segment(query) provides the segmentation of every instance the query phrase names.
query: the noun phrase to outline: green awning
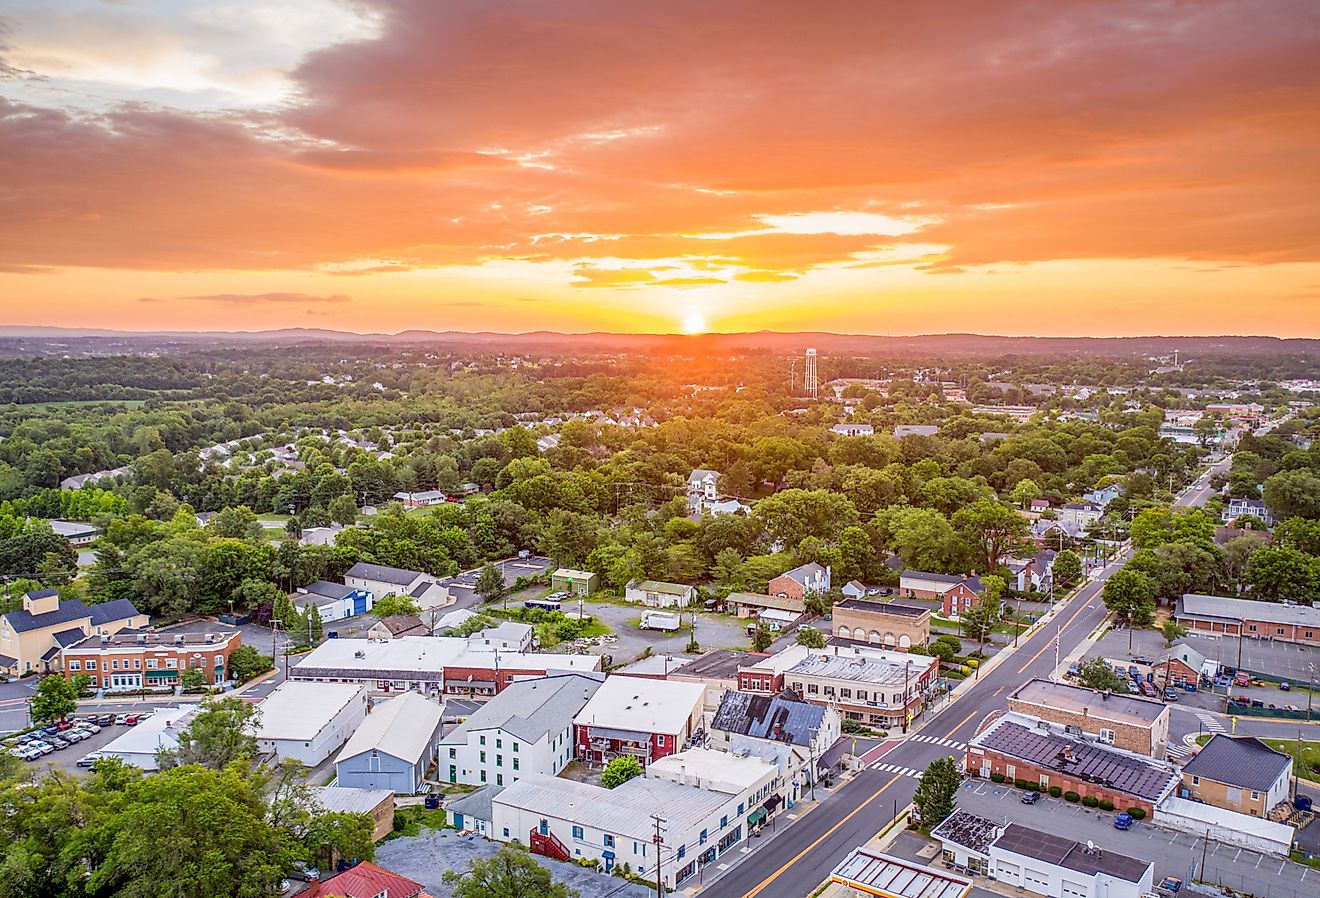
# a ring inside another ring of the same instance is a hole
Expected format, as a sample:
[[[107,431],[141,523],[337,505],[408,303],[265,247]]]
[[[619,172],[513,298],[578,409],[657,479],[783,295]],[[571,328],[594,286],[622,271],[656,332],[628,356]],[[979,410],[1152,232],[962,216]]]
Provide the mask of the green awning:
[[[750,827],[758,824],[768,816],[768,812],[763,808],[758,808],[747,816],[747,825]]]
[[[174,679],[178,677],[178,670],[147,670],[145,673],[147,679],[150,680]]]

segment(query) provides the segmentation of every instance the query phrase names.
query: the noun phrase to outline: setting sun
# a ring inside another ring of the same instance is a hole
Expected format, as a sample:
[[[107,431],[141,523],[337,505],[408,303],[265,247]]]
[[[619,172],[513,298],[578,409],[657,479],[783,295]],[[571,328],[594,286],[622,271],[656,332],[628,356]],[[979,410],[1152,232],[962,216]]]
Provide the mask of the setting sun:
[[[690,335],[704,333],[706,329],[706,324],[704,316],[698,311],[693,310],[688,312],[684,317],[682,322],[683,332]]]

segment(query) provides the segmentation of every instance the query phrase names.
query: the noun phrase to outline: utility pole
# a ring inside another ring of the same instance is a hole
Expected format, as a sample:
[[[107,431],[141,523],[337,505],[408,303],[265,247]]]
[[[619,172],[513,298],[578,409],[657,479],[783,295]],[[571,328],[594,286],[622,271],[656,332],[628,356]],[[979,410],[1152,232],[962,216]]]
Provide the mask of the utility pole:
[[[655,854],[656,892],[657,898],[664,898],[665,889],[662,874],[662,848],[663,844],[662,825],[666,821],[658,815],[654,814],[650,816],[655,825],[655,833],[653,840],[655,847]]]

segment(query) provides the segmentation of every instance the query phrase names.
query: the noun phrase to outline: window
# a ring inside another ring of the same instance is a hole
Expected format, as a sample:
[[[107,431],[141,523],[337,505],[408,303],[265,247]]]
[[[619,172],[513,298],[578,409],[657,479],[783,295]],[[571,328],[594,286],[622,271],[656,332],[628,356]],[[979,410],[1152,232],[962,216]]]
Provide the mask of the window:
[[[456,748],[449,748],[449,759],[456,759]]]
[[[858,689],[857,694],[857,698],[860,700],[866,700],[868,696],[867,691]]]
[[[504,827],[502,832],[503,838],[509,838],[510,832],[508,827]]]
[[[1248,628],[1250,632],[1254,632],[1257,630],[1257,626],[1255,624],[1251,624]]]
[[[584,840],[584,832],[583,827],[575,824],[572,828],[572,838],[576,840]]]
[[[705,829],[701,829],[699,836],[699,843],[704,844],[708,839],[708,831]]]
[[[1200,776],[1192,776],[1192,783],[1195,787],[1200,785]]]
[[[737,809],[737,813],[740,817],[744,813],[745,809],[744,803],[740,802]]]
[[[1005,770],[1005,776],[1010,779],[1016,779],[1015,774],[1015,765],[1006,765]]]
[[[728,827],[728,816],[724,815],[721,819],[720,825],[721,829]]]
[[[133,667],[136,671],[141,669],[141,659],[136,659],[135,657],[133,664]]]
[[[520,760],[517,756],[512,759],[512,766],[513,770],[518,771],[520,768]]]
[[[852,696],[852,690],[847,688],[840,688],[839,693],[840,697],[846,699],[850,699]]]
[[[498,738],[496,740],[495,747],[498,749],[502,749],[502,739]]]
[[[112,664],[112,669],[118,670],[120,665],[119,663],[119,659],[113,659]]]
[[[483,783],[487,782],[487,772],[483,768],[480,772],[480,781]]]
[[[496,786],[503,786],[504,784],[503,778],[502,774],[496,774]]]
[[[1048,789],[1049,785],[1049,777],[1045,774],[1041,774],[1039,783],[1042,790]]]
[[[496,758],[496,767],[503,767],[503,756],[497,753]]]
[[[485,747],[486,743],[486,736],[482,734],[479,738],[479,744]]]
[[[824,685],[824,695],[834,695],[835,690],[833,686],[829,685]]]
[[[1277,627],[1276,630],[1276,634],[1281,636],[1285,634],[1285,627]]]
[[[512,743],[512,751],[516,754],[519,750],[519,745],[516,741]]]
[[[69,661],[69,670],[73,671],[77,671],[81,670],[81,662],[75,659]]]
[[[146,660],[146,668],[149,670],[154,670],[158,668],[158,660],[153,658]]]
[[[603,845],[607,848],[615,848],[615,836],[608,834],[603,834]]]
[[[1259,794],[1257,791],[1253,791],[1249,794],[1252,800],[1259,800]]]
[[[87,659],[85,670],[96,670],[98,665],[97,661],[94,659]]]
[[[679,845],[676,855],[677,859],[683,859],[685,856],[685,845]]]
[[[1098,741],[1107,744],[1113,744],[1114,740],[1114,731],[1111,729],[1101,728],[1098,733]]]
[[[177,669],[178,665],[178,662],[177,658],[166,658],[166,667],[169,669]]]
[[[214,657],[214,662],[216,667],[224,667],[224,655],[218,655]]]
[[[818,685],[813,683],[807,685],[807,694],[819,694],[819,689]]]
[[[480,763],[485,764],[487,760],[487,755],[485,751],[481,751],[479,754]]]

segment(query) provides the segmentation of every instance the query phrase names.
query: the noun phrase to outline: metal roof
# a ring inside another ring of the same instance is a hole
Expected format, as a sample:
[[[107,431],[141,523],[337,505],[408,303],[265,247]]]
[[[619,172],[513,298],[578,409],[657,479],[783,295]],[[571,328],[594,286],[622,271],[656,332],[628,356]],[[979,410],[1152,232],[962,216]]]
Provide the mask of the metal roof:
[[[1010,695],[1010,701],[1015,700],[1038,706],[1053,708],[1101,720],[1145,727],[1149,727],[1168,712],[1168,707],[1163,702],[1120,693],[1107,694],[1088,688],[1038,678],[1030,681]]]
[[[602,727],[645,733],[673,735],[681,734],[688,722],[704,703],[705,685],[697,683],[620,676],[607,678],[574,718],[576,724],[593,728]]]
[[[792,692],[771,696],[734,691],[725,693],[711,724],[711,729],[808,746],[818,732],[825,713],[825,708],[807,702]]]
[[[56,626],[90,617],[90,610],[80,599],[60,600],[58,607],[51,611],[34,614],[24,609],[18,610],[2,615],[14,632],[26,632]],[[30,594],[30,598],[45,598],[52,594],[53,590]]]
[[[1010,823],[992,846],[996,849],[1063,867],[1090,876],[1102,874],[1136,883],[1141,882],[1153,862],[1136,858],[1097,848],[1089,848],[1075,840],[1029,828],[1015,823]]]
[[[345,577],[350,577],[402,585],[410,584],[419,577],[427,576],[424,573],[382,565],[360,562],[353,565],[346,573]]]
[[[477,820],[490,821],[492,817],[492,809],[493,799],[501,793],[506,787],[492,784],[480,787],[472,792],[465,795],[458,795],[451,799],[447,797],[444,803],[444,809],[448,812],[472,817]]]
[[[1259,792],[1267,792],[1291,767],[1292,759],[1287,755],[1277,751],[1254,737],[1216,734],[1183,767],[1184,774]]]
[[[533,743],[550,734],[564,731],[570,727],[575,716],[600,687],[602,681],[592,677],[570,675],[515,681],[483,705],[443,739],[442,745],[465,745],[469,733],[483,730],[500,729],[525,742]]]
[[[666,841],[678,845],[685,830],[696,826],[730,801],[731,796],[727,793],[645,776],[635,777],[613,789],[542,775],[529,775],[509,785],[491,803],[516,808],[616,835],[648,840],[654,835],[652,822],[646,815],[649,809],[662,809],[671,834]]]
[[[698,658],[685,662],[677,669],[669,672],[679,675],[704,678],[711,677],[725,679],[736,678],[738,670],[750,659],[756,660],[764,656],[760,654],[726,649],[718,649],[706,653]]]
[[[1279,624],[1320,627],[1320,610],[1310,605],[1285,605],[1279,603],[1196,594],[1184,594],[1179,601],[1176,617],[1210,617],[1237,621],[1256,620]]]
[[[393,801],[395,793],[388,789],[364,789],[333,786],[323,786],[316,790],[315,797],[318,803],[328,812],[369,814],[378,806],[387,800]]]
[[[654,580],[639,580],[628,582],[627,588],[678,596],[682,596],[694,591],[695,586]]]
[[[118,599],[110,602],[95,604],[88,606],[91,618],[91,625],[95,626],[126,619],[143,614],[127,599]]]
[[[853,598],[834,603],[833,609],[855,610],[882,615],[892,615],[906,617],[918,617],[930,613],[932,609],[925,607],[908,605],[895,602],[879,601],[861,598]]]
[[[854,849],[831,873],[831,881],[842,883],[867,894],[891,898],[963,898],[971,891],[972,883],[970,879],[858,847]]]
[[[357,588],[334,582],[322,580],[318,580],[304,588],[307,593],[327,597],[338,600],[346,597],[355,592]]]
[[[84,631],[78,627],[57,632],[53,635],[53,639],[61,648],[65,648],[85,638]]]
[[[336,683],[297,681],[290,680],[280,684],[270,695],[257,706],[261,714],[256,734],[258,739],[309,741],[317,735],[349,704],[359,700],[366,706],[366,687],[353,683]]]
[[[415,765],[424,755],[427,747],[436,739],[440,729],[442,707],[415,692],[405,692],[377,705],[355,731],[337,757],[336,764],[369,751],[378,751]]]

